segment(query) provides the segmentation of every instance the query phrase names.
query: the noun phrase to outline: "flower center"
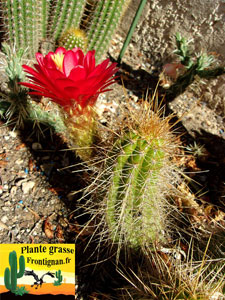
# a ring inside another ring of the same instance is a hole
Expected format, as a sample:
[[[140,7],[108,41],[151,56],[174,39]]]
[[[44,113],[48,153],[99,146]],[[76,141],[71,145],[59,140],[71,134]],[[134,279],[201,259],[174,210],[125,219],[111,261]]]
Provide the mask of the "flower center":
[[[51,57],[55,64],[57,68],[61,71],[62,71],[63,67],[64,54],[62,53],[58,53],[51,56]]]

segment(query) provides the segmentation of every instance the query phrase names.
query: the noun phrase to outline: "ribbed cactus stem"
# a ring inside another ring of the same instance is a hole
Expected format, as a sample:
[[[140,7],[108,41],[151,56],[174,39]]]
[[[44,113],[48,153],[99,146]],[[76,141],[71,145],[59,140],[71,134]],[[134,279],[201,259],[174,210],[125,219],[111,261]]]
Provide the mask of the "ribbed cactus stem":
[[[51,34],[54,40],[57,40],[61,34],[63,30],[67,29],[72,26],[77,27],[78,29],[81,16],[82,13],[84,8],[85,2],[85,0],[77,0],[79,1],[73,0],[58,0],[55,5],[54,11],[54,15],[51,26]]]
[[[124,3],[124,0],[116,0],[115,2],[114,0],[114,5],[111,7],[107,17],[106,18],[105,23],[102,29],[101,36],[100,36],[98,41],[95,46],[96,50],[96,55],[97,59],[101,57],[102,53],[105,51],[106,47],[111,39],[114,31],[119,22],[120,16],[122,12]]]
[[[27,2],[26,0],[22,0],[21,3],[21,13],[23,21],[21,25],[22,29],[23,38],[23,42],[26,47],[27,44],[27,30],[26,32],[27,28],[26,30],[27,25],[26,16],[26,2]]]
[[[88,33],[89,45],[89,49],[94,49],[97,42],[102,33],[103,28],[105,20],[110,9],[110,7],[111,1],[99,1],[99,2],[96,8],[96,12],[95,16]]]
[[[54,37],[54,39],[57,40],[57,39],[61,33],[63,29],[66,17],[69,4],[70,0],[65,0],[62,2],[62,1],[59,1],[58,4],[63,6],[59,9],[60,6],[57,6],[57,9],[53,26],[57,28]]]
[[[148,141],[133,133],[130,133],[118,143],[111,153],[120,152],[114,166],[112,181],[107,196],[106,218],[111,236],[113,242],[120,242],[122,239],[129,243],[131,247],[139,247],[148,242],[153,242],[163,240],[163,230],[164,226],[161,212],[163,208],[160,197],[160,191],[157,190],[157,185],[160,178],[161,169],[165,155],[162,145],[163,141],[156,139]]]
[[[71,108],[67,113],[63,113],[64,119],[64,123],[66,127],[69,134],[68,138],[77,155],[84,161],[89,161],[92,156],[93,151],[92,147],[96,136],[96,126],[97,126],[96,122],[95,113],[92,107],[88,106],[83,109],[78,106],[78,111],[73,111]]]
[[[14,17],[14,32],[16,45],[20,46],[20,42],[19,29],[19,25],[18,8],[18,1],[13,1],[12,6],[12,13]]]
[[[81,20],[84,10],[85,4],[86,4],[86,0],[79,0],[75,1],[72,1],[76,3],[75,13],[73,16],[71,13],[71,18],[72,22],[73,23],[69,24],[68,25],[67,29],[68,28],[72,25],[73,27],[78,28],[80,24]]]
[[[7,0],[5,7],[3,4],[3,12],[4,12],[8,15],[5,15],[5,19],[7,20],[7,26],[6,24],[8,31],[8,35],[10,36],[8,36],[10,44],[11,44],[15,41],[14,40],[13,23],[11,7],[11,1],[9,0]]]
[[[41,27],[42,33],[42,37],[45,39],[47,36],[47,31],[48,19],[49,5],[49,1],[47,0],[42,0],[41,7],[42,22]]]
[[[17,278],[21,278],[23,276],[25,269],[25,261],[24,256],[21,255],[19,259],[19,270],[17,274],[17,255],[15,251],[11,251],[9,255],[9,263],[11,268],[11,272],[8,267],[5,269],[4,278],[5,287],[14,293],[16,291],[17,285]]]

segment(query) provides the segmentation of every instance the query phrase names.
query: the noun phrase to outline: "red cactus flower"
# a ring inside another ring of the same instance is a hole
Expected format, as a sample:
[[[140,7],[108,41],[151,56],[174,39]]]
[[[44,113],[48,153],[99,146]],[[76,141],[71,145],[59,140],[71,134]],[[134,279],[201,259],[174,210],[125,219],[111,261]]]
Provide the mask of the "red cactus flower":
[[[71,108],[75,113],[79,113],[88,106],[93,106],[96,101],[99,94],[109,90],[107,87],[115,82],[115,78],[111,77],[117,72],[116,63],[109,64],[109,59],[104,60],[101,64],[95,66],[95,51],[93,50],[84,55],[81,49],[77,48],[67,51],[64,47],[60,47],[54,52],[50,52],[44,57],[41,53],[36,53],[36,57],[38,64],[34,64],[34,69],[26,65],[22,65],[25,71],[30,74],[29,78],[32,83],[21,82],[21,84],[36,91],[30,92],[30,94],[39,95],[50,98],[54,102],[63,107],[66,112],[71,111]]]

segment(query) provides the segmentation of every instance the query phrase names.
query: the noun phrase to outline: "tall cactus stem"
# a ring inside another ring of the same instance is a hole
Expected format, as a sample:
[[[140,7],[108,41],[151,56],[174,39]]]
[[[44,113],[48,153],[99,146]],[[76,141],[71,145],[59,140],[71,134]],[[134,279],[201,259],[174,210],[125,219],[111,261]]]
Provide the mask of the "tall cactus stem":
[[[13,23],[12,13],[11,6],[11,1],[9,0],[7,0],[6,4],[6,8],[3,4],[3,12],[6,12],[7,10],[7,17],[6,15],[7,22],[8,24],[7,23],[8,35],[10,36],[8,36],[10,44],[13,44],[14,40]]]
[[[47,35],[47,15],[49,11],[49,2],[46,0],[42,0],[42,37],[45,39]]]
[[[112,35],[116,26],[118,25],[120,15],[122,11],[123,3],[124,5],[124,0],[116,0],[118,1],[114,1],[114,5],[112,6],[110,10],[109,15],[106,20],[106,24],[104,24],[103,31],[99,40],[95,47],[95,49],[96,47],[97,59],[102,56],[103,51],[105,51],[106,46],[112,37]]]
[[[55,22],[55,26],[57,23],[57,27],[54,38],[56,39],[54,40],[57,40],[63,29],[66,18],[68,8],[70,0],[65,0],[62,5],[61,12],[60,16],[57,17],[59,18],[57,22],[56,24]]]
[[[13,1],[12,9],[14,18],[14,32],[16,45],[19,47],[20,45],[19,28],[19,24],[18,7],[18,1]]]
[[[103,27],[107,14],[110,8],[111,1],[100,1],[96,9],[97,11],[97,13],[92,23],[88,34],[89,44],[89,50],[91,50],[95,48],[96,42],[98,41],[100,34],[101,36],[101,31]]]

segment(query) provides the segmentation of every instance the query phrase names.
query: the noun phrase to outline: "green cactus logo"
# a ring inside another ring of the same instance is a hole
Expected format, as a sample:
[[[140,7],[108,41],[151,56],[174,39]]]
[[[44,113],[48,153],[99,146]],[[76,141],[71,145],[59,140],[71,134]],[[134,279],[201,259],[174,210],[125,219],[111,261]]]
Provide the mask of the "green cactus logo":
[[[53,284],[55,286],[60,286],[62,283],[63,276],[61,274],[61,270],[57,270],[59,271],[56,271],[55,275],[58,280],[55,280]]]
[[[16,251],[13,251],[9,253],[9,262],[11,269],[11,270],[8,268],[5,269],[4,276],[4,281],[5,287],[13,293],[16,294],[20,295],[26,293],[25,287],[17,287],[17,278],[21,278],[24,274],[25,268],[25,259],[23,255],[20,256],[19,261],[19,272],[17,269],[17,256]]]

